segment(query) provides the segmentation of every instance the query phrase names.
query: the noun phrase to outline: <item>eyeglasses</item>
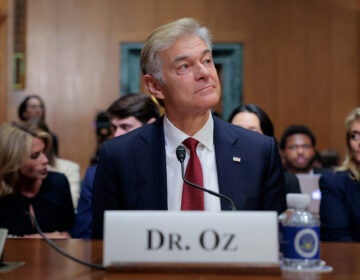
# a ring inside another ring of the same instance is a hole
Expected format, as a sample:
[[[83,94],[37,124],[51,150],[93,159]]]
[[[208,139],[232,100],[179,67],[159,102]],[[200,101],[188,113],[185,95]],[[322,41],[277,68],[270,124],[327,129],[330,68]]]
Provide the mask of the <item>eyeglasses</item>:
[[[286,148],[290,150],[292,151],[297,150],[299,149],[308,150],[309,150],[313,148],[313,146],[309,144],[304,144],[300,145],[291,145]]]

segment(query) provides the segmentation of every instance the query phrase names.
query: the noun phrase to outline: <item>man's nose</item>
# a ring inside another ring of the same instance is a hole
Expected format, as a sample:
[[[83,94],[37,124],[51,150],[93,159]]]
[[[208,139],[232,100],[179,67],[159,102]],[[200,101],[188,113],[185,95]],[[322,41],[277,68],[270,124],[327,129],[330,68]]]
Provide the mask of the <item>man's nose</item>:
[[[196,78],[197,80],[205,78],[208,78],[209,76],[209,71],[208,67],[201,63],[197,63],[199,64],[196,64],[195,68],[196,74]]]

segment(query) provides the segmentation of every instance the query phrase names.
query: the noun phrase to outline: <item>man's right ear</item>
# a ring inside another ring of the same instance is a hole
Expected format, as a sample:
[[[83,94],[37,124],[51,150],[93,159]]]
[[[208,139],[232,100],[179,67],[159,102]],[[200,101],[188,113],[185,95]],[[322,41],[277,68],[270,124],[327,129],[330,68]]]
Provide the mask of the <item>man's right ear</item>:
[[[159,82],[151,75],[147,74],[143,76],[144,85],[145,84],[150,94],[154,96],[155,98],[160,99],[164,99],[164,95],[163,97],[161,86],[160,87]]]

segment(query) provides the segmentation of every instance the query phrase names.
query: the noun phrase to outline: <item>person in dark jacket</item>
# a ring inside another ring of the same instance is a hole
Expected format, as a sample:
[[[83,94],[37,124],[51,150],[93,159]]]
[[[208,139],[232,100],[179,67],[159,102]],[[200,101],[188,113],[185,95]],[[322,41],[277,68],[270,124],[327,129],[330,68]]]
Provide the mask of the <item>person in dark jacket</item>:
[[[360,108],[356,108],[347,116],[345,121],[346,133],[346,142],[347,148],[344,163],[333,171],[326,172],[321,175],[319,183],[321,192],[320,212],[321,230],[321,239],[324,241],[349,242],[360,242]]]
[[[40,237],[30,216],[31,215],[36,218],[41,229],[48,238],[66,238],[70,237],[69,231],[73,225],[74,217],[74,208],[72,202],[69,183],[64,174],[53,172],[48,172],[48,160],[46,156],[46,151],[51,145],[51,136],[39,128],[28,123],[5,123],[0,126],[0,227],[7,228],[10,235],[32,238],[36,238]]]

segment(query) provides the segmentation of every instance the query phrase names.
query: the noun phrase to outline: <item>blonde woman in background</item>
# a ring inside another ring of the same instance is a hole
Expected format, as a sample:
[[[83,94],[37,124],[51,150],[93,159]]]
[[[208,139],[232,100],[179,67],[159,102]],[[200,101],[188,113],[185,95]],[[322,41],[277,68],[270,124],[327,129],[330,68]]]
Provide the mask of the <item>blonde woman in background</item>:
[[[324,241],[330,241],[347,242],[360,241],[360,108],[356,108],[347,116],[345,121],[346,133],[346,145],[347,147],[345,159],[342,165],[334,171],[329,172],[322,175],[319,182],[321,193],[320,215],[321,223],[321,239]]]
[[[68,231],[72,227],[74,219],[74,210],[71,198],[70,189],[68,181],[64,174],[48,171],[48,160],[45,154],[46,150],[50,148],[51,144],[51,136],[47,133],[27,123],[5,123],[0,125],[0,227],[7,228],[11,236],[18,236],[31,238],[35,238],[39,237],[31,219],[26,213],[30,213],[35,216],[43,232],[50,238],[65,238],[69,237]]]

